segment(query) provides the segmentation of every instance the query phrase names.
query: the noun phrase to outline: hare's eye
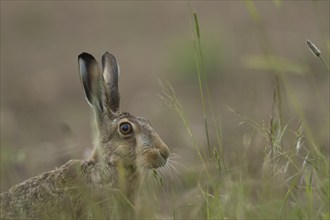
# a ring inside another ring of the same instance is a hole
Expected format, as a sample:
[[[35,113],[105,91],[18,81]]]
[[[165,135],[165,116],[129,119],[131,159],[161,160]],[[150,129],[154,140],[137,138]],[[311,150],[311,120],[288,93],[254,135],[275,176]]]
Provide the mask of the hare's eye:
[[[131,124],[127,122],[124,122],[120,124],[120,132],[125,135],[130,134],[132,131],[132,126]]]

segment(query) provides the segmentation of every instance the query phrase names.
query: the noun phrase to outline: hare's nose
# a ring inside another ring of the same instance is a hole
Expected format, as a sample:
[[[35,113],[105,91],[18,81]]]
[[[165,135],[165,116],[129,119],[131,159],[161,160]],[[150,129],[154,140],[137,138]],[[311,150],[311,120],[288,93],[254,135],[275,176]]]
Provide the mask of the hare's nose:
[[[169,151],[167,146],[163,147],[165,148],[160,149],[160,153],[164,160],[167,160],[169,156]]]

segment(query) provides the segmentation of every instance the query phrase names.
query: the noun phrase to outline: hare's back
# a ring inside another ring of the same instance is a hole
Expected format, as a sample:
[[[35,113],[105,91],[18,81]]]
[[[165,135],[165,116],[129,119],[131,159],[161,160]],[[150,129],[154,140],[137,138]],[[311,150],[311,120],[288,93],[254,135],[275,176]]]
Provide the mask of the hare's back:
[[[67,216],[68,213],[75,213],[77,208],[73,205],[78,196],[77,187],[85,185],[82,176],[79,171],[81,163],[80,161],[70,161],[58,169],[40,175],[29,179],[10,188],[8,192],[1,194],[1,217],[5,218],[26,217],[57,216],[64,214]]]

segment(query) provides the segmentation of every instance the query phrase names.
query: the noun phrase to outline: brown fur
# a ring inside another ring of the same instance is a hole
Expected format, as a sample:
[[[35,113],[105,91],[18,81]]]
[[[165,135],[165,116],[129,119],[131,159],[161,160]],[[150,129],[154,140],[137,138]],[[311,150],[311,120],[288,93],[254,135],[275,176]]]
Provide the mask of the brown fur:
[[[113,55],[106,52],[103,56],[103,66],[104,72],[102,77],[96,67],[97,63],[91,55],[84,53],[79,56],[80,70],[87,100],[92,106],[96,114],[96,120],[99,132],[96,146],[89,160],[71,160],[59,168],[29,179],[12,187],[0,195],[0,204],[1,218],[63,218],[67,219],[88,218],[109,218],[120,215],[112,213],[111,199],[121,197],[122,210],[120,216],[132,217],[131,212],[127,210],[134,202],[135,191],[138,187],[141,175],[146,168],[157,168],[165,164],[169,155],[169,149],[145,119],[133,116],[128,113],[122,113],[118,110],[119,102],[117,63]],[[132,129],[132,133],[124,134],[120,131],[121,123],[129,123]],[[93,211],[94,206],[98,207],[97,217]]]

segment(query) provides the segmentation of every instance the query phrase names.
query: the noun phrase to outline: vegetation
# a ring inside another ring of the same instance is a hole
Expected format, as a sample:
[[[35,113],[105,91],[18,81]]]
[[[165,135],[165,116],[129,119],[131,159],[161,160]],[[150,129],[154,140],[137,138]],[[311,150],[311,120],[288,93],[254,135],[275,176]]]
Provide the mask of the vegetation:
[[[329,132],[329,100],[324,100],[324,96],[319,95],[323,91],[318,91],[318,84],[307,74],[312,72],[315,77],[321,76],[329,80],[329,61],[330,43],[326,41],[328,48],[320,48],[323,53],[317,48],[322,43],[307,40],[306,50],[310,49],[317,59],[320,67],[314,70],[315,66],[294,62],[277,53],[271,41],[264,21],[254,2],[247,0],[244,5],[256,30],[256,38],[262,53],[244,57],[242,63],[247,70],[258,71],[270,75],[272,82],[272,93],[268,115],[261,120],[256,120],[252,114],[259,114],[259,112],[246,112],[231,105],[226,108],[236,119],[238,125],[234,129],[243,129],[239,136],[231,137],[230,141],[226,140],[222,116],[216,107],[220,101],[212,94],[212,79],[216,75],[210,65],[217,65],[216,60],[206,47],[208,42],[203,42],[203,25],[201,25],[197,11],[188,2],[192,39],[190,57],[194,58],[185,62],[178,61],[179,69],[187,71],[181,77],[192,79],[189,83],[193,83],[194,90],[198,91],[199,105],[203,130],[196,132],[189,118],[190,108],[185,108],[184,98],[179,95],[177,87],[168,82],[159,81],[161,89],[160,98],[176,114],[184,128],[189,144],[181,144],[183,148],[189,148],[193,163],[186,163],[182,159],[183,155],[172,153],[168,163],[165,167],[147,173],[137,193],[137,202],[133,205],[117,190],[105,187],[103,197],[109,192],[108,199],[90,203],[90,218],[119,218],[129,216],[126,210],[132,208],[139,219],[330,219],[330,185],[329,134],[323,135]],[[1,162],[1,177],[6,176],[9,182],[16,182],[15,175],[10,175],[9,167],[15,166],[18,171],[24,169],[25,154],[16,154],[2,139]],[[306,112],[296,85],[291,82],[297,76],[310,78],[311,87],[304,87],[316,101],[311,104],[325,114],[310,117]],[[321,118],[325,124],[321,127],[313,126],[313,118]],[[273,0],[274,7],[282,7],[282,0]],[[185,46],[179,54],[187,54],[185,45]],[[236,60],[232,63],[237,64],[241,60]],[[236,94],[241,96],[244,100],[244,94]],[[325,140],[319,137],[326,136]],[[190,70],[194,69],[196,74]]]
[[[190,11],[193,30],[193,40],[199,89],[204,122],[204,126],[207,143],[207,148],[200,147],[192,132],[185,115],[184,110],[177,98],[174,90],[170,84],[165,85],[161,83],[162,92],[161,98],[172,108],[177,111],[193,143],[194,149],[200,160],[201,168],[193,181],[195,185],[193,196],[189,198],[186,205],[190,207],[190,212],[184,209],[173,207],[173,219],[187,217],[192,218],[215,219],[329,219],[330,196],[329,167],[329,156],[324,147],[314,137],[314,131],[311,130],[297,98],[285,73],[287,65],[274,55],[260,16],[252,0],[245,3],[259,31],[260,46],[265,50],[258,62],[273,74],[274,80],[274,85],[272,111],[270,119],[260,124],[237,110],[228,107],[228,109],[240,119],[242,124],[249,124],[254,133],[245,139],[243,152],[236,152],[240,155],[240,160],[233,163],[224,159],[221,132],[213,109],[213,105],[204,71],[200,29],[196,10]],[[254,147],[254,142],[260,138],[264,148],[264,153],[259,170],[255,176],[248,167],[250,162],[246,155],[247,151]],[[296,120],[286,120],[283,116],[283,98],[288,98],[290,103],[299,116]],[[307,41],[312,52],[319,57],[329,72],[328,65],[320,55],[320,52],[315,45]],[[215,143],[212,144],[209,130],[215,129]],[[207,114],[207,107],[210,114]],[[255,68],[259,68],[257,63]]]

